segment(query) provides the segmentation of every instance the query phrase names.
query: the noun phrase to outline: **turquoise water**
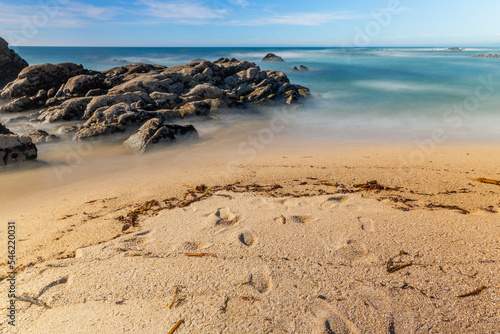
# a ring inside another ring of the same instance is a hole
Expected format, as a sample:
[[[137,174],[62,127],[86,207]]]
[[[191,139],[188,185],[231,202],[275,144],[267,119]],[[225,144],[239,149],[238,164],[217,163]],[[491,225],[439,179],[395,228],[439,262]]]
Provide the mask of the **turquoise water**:
[[[213,61],[221,57],[234,58],[256,62],[263,69],[284,71],[293,83],[309,87],[314,95],[322,96],[307,103],[288,128],[289,133],[311,138],[362,139],[413,141],[429,138],[435,129],[443,130],[449,139],[460,141],[482,140],[500,142],[500,59],[470,58],[477,54],[500,53],[500,49],[474,48],[458,52],[437,48],[366,48],[360,49],[320,48],[107,48],[15,47],[16,51],[32,65],[47,62],[73,62],[83,64],[86,68],[101,70],[136,62],[151,63],[169,66],[187,63],[196,58],[201,58]],[[286,63],[262,63],[261,58],[269,52],[273,52],[285,59]],[[310,70],[306,72],[293,72],[292,67],[306,65]]]

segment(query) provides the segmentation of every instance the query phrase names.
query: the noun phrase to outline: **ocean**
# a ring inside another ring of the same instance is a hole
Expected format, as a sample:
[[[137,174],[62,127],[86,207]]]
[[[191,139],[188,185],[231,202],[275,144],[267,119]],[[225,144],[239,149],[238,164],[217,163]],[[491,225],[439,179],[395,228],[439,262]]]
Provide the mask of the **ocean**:
[[[30,65],[44,63],[73,62],[81,64],[90,69],[101,70],[138,62],[170,66],[188,63],[194,59],[204,59],[213,61],[221,57],[233,58],[255,62],[263,69],[284,71],[292,83],[309,87],[314,97],[290,121],[284,134],[313,139],[364,140],[410,142],[434,141],[441,142],[466,142],[479,141],[500,143],[500,59],[476,58],[471,57],[480,54],[500,53],[500,48],[467,48],[462,51],[450,51],[445,48],[216,48],[139,48],[65,47],[13,47]],[[271,51],[285,59],[284,63],[262,63],[262,58]],[[293,67],[306,66],[310,71],[292,71]],[[211,125],[199,125],[203,128],[209,129]]]

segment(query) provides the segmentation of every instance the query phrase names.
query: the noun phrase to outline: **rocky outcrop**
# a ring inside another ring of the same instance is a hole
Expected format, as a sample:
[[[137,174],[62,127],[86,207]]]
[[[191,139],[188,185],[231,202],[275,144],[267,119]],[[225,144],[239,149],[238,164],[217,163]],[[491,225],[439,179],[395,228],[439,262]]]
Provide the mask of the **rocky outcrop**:
[[[37,65],[25,68],[14,81],[8,84],[0,93],[1,97],[11,100],[0,108],[1,113],[15,113],[41,108],[35,120],[46,123],[65,121],[75,121],[81,124],[63,127],[57,132],[65,137],[72,134],[75,141],[110,135],[118,132],[135,131],[150,119],[159,119],[163,122],[176,122],[186,118],[212,117],[230,110],[242,110],[256,106],[285,106],[296,103],[310,94],[308,89],[291,83],[283,72],[262,70],[255,63],[233,59],[222,58],[214,62],[202,60],[183,65],[168,67],[156,65],[140,64],[127,65],[100,72],[86,70],[80,65],[70,63]],[[166,126],[156,137],[160,142],[172,137],[182,135],[183,128],[176,129],[173,124]]]
[[[43,102],[47,97],[51,98],[55,91],[60,89],[62,85],[72,77],[88,72],[83,66],[71,63],[62,63],[60,64],[44,64],[31,66],[26,68],[21,71],[16,80],[8,84],[2,91],[0,96],[4,99],[12,98],[13,99],[23,97],[30,97],[37,102]]]
[[[19,73],[25,68],[29,66],[27,62],[20,57],[16,52],[8,48],[8,43],[4,39],[0,37],[0,90],[7,84],[17,78]]]
[[[142,153],[153,147],[171,143],[180,139],[193,138],[198,138],[198,134],[195,128],[191,125],[182,125],[168,124],[164,125],[160,118],[155,118],[144,123],[138,131],[127,139],[123,144],[124,147]]]
[[[272,53],[268,53],[262,60],[264,62],[285,62],[283,58]]]
[[[473,58],[489,58],[496,59],[500,58],[500,54],[478,54],[480,55],[475,55],[471,57]]]
[[[452,48],[448,48],[445,50],[450,51],[462,51],[464,50],[458,47],[450,47]]]
[[[25,137],[16,135],[11,132],[0,123],[0,165],[4,165],[9,164],[16,162],[20,162],[29,160],[33,160],[37,158],[37,149],[35,145],[29,137]]]
[[[52,142],[60,140],[60,138],[43,130],[37,129],[32,130],[28,131],[21,136],[23,137],[27,137],[31,139],[34,144],[41,143],[45,143]]]

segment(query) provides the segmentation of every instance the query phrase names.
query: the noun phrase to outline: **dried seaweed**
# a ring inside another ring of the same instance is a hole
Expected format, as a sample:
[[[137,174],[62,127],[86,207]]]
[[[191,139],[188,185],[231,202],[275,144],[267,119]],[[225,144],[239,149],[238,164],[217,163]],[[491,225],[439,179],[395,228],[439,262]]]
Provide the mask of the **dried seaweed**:
[[[477,181],[483,183],[489,184],[500,185],[500,180],[496,180],[483,178],[476,178],[478,179],[474,179]]]
[[[186,256],[191,257],[197,257],[212,256],[216,256],[212,253],[185,253]]]
[[[425,207],[432,208],[441,208],[451,210],[456,210],[463,214],[470,214],[470,212],[462,208],[455,205],[448,205],[436,204],[430,203],[432,204],[429,204]]]
[[[51,308],[48,304],[41,300],[37,298],[26,295],[21,295],[23,296],[17,296],[13,298],[19,301],[28,302],[34,305],[40,306],[44,308],[49,309]]]
[[[384,186],[380,184],[379,184],[377,180],[372,180],[374,181],[369,181],[363,184],[357,184],[352,186],[355,188],[356,188],[364,190],[384,190],[391,191],[389,190],[396,191],[397,191],[401,188],[399,187],[394,187],[396,188]]]
[[[262,301],[262,299],[257,298],[250,296],[251,297],[244,296],[240,298],[243,300],[248,301]]]
[[[228,302],[230,298],[228,297],[226,297],[223,304],[220,308],[220,310],[223,314],[224,313],[227,311]]]
[[[486,286],[482,285],[480,287],[468,293],[457,296],[458,298],[462,298],[478,294],[479,293],[485,289],[485,287]]]
[[[410,266],[413,265],[413,261],[406,261],[406,262],[402,260],[402,256],[405,256],[410,254],[404,251],[400,251],[399,255],[396,257],[390,257],[386,264],[386,271],[389,273],[393,273]]]
[[[173,298],[171,304],[169,304],[168,308],[171,309],[173,308],[171,307],[173,307],[176,300],[179,292],[180,292],[180,289],[178,288],[177,287]]]
[[[168,333],[169,334],[173,334],[177,329],[184,321],[184,318],[180,319]]]

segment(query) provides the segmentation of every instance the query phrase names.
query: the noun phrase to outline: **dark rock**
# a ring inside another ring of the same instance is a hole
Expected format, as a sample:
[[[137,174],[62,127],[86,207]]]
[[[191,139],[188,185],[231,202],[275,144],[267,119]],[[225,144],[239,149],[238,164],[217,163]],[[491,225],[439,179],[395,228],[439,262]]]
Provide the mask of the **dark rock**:
[[[299,71],[299,70],[296,66],[291,70],[295,72],[298,71]]]
[[[59,87],[63,84],[70,78],[76,75],[83,74],[88,71],[83,69],[83,66],[71,63],[62,63],[58,64],[44,64],[31,66],[23,69],[16,80],[8,84],[3,90],[1,94],[1,98],[16,98],[26,96],[34,96],[42,89],[49,90],[53,88]]]
[[[37,157],[37,149],[35,145],[29,137],[24,137],[12,134],[0,134],[0,164],[9,164],[17,162],[21,162],[31,160],[35,160]]]
[[[20,97],[7,104],[0,107],[0,112],[3,113],[17,113],[35,107],[36,103],[35,103],[34,99],[33,99],[29,97]]]
[[[302,65],[300,65],[300,70],[303,71],[309,71],[309,70],[306,66]]]
[[[58,128],[58,129],[56,132],[58,135],[63,136],[77,132],[79,129],[79,127],[78,126],[70,125],[66,125]]]
[[[16,79],[19,73],[25,68],[29,66],[27,62],[20,57],[16,52],[8,48],[8,43],[4,39],[0,37],[0,89],[10,82]]]
[[[496,59],[500,58],[500,54],[481,54],[479,55],[475,55],[471,57],[473,58],[489,58]]]
[[[264,62],[285,62],[282,58],[272,53],[268,53],[262,60]]]
[[[73,120],[78,120],[82,118],[88,105],[92,99],[91,97],[83,97],[79,98],[75,98],[67,100],[58,106],[54,106],[42,111],[37,120],[47,122],[66,121]]]
[[[158,118],[154,118],[143,124],[137,132],[126,140],[123,144],[126,148],[143,153],[149,149],[154,145],[165,144],[171,143],[182,138],[198,138],[198,134],[195,128],[191,125],[184,125],[184,126],[172,124],[163,125],[163,122]]]
[[[60,140],[61,139],[57,136],[50,134],[47,132],[43,130],[37,129],[32,130],[28,131],[21,136],[23,137],[27,137],[31,138],[31,139],[34,144],[51,142]]]
[[[14,134],[11,131],[2,124],[0,122],[0,135],[7,135]]]
[[[451,47],[453,48],[448,48],[445,50],[450,51],[463,51],[463,49],[461,49],[458,47]]]
[[[209,116],[211,108],[210,104],[204,101],[197,101],[195,102],[189,102],[184,105],[180,108],[178,110],[182,118],[190,117],[199,116]]]

